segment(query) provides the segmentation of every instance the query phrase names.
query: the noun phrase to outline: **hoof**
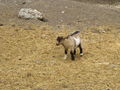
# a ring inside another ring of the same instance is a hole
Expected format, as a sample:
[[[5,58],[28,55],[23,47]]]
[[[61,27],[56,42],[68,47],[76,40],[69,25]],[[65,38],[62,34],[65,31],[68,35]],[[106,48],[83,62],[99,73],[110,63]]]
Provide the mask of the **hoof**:
[[[83,56],[83,53],[80,53],[80,56]]]
[[[67,59],[67,55],[65,55],[63,59],[66,60]]]

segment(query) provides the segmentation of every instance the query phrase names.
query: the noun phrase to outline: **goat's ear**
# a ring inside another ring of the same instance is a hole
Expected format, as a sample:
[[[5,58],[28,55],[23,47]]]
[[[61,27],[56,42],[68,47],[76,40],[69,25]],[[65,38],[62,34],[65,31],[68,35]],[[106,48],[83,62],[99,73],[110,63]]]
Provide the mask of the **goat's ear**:
[[[57,42],[58,40],[59,42],[64,39],[63,36],[58,36],[57,38]]]

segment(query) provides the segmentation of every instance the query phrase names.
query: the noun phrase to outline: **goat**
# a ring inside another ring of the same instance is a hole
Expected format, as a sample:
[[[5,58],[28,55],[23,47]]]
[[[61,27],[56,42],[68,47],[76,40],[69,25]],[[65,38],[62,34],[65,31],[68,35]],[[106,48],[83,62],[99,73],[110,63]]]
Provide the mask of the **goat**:
[[[80,32],[81,31],[77,31],[71,34],[66,37],[60,36],[58,36],[56,40],[57,40],[57,41],[56,45],[59,46],[57,45],[62,45],[64,48],[64,52],[65,54],[64,59],[67,59],[67,54],[69,49],[70,49],[71,59],[74,60],[75,60],[76,51],[76,47],[77,49],[79,46],[80,52],[81,57],[83,54],[83,50],[81,45],[81,41],[79,35],[78,35]]]

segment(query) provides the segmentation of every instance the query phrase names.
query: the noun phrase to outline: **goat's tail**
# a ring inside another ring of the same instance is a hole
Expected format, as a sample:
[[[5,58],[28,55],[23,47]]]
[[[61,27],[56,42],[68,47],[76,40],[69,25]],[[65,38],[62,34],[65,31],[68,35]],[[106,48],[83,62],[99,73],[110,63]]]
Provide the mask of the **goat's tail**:
[[[69,35],[72,36],[76,34],[80,33],[80,31],[77,31]]]
[[[75,32],[65,37],[65,38],[69,38],[69,37],[77,34],[81,32],[79,31],[75,31]]]

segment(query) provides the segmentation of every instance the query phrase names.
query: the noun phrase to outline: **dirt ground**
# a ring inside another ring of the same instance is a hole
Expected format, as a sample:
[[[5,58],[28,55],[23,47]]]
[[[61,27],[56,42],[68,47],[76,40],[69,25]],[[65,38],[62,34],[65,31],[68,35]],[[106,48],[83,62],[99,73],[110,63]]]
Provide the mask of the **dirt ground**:
[[[106,5],[88,3],[80,2],[73,0],[61,0],[56,1],[52,0],[36,0],[33,4],[29,2],[25,7],[32,7],[39,9],[45,13],[49,21],[45,23],[35,20],[23,20],[17,18],[17,12],[23,5],[21,4],[22,0],[12,2],[16,0],[5,0],[0,0],[0,15],[0,75],[0,90],[120,90],[120,47],[120,11],[119,6],[113,5],[112,6]],[[62,46],[56,46],[56,36],[65,36],[77,30],[81,30],[80,35],[84,52],[84,54],[81,58],[77,49],[76,61],[71,61],[69,53],[67,60],[63,59],[64,54],[64,50]],[[59,12],[63,10],[63,9],[67,5],[66,13],[62,16]],[[41,9],[39,5],[44,5]],[[60,20],[60,24],[59,21],[59,17],[63,17]],[[74,11],[72,13],[67,11]],[[76,15],[80,17],[76,17]]]

